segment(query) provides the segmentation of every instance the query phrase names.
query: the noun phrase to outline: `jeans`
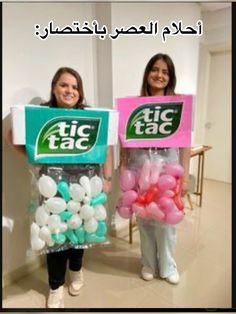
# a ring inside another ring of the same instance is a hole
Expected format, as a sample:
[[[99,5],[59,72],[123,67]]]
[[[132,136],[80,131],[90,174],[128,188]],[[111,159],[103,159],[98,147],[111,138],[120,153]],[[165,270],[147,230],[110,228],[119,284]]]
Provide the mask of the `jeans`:
[[[173,257],[176,243],[176,227],[172,225],[168,225],[164,223],[153,221],[149,221],[142,219],[137,219],[140,235],[141,246],[142,264],[144,266],[151,268],[153,274],[159,273],[160,277],[165,278],[170,276],[176,272],[176,265],[175,261]]]

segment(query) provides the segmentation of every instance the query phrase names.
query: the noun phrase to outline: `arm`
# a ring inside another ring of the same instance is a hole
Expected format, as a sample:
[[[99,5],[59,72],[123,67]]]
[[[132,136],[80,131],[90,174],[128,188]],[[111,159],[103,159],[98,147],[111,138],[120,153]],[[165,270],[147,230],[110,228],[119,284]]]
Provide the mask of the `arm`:
[[[126,148],[120,147],[120,161],[119,170],[120,174],[127,166],[128,162],[128,152]]]
[[[113,163],[113,150],[112,146],[108,146],[107,151],[105,164],[104,162],[102,169],[104,181],[103,187],[103,191],[108,194],[111,193],[112,187],[112,181]]]
[[[185,195],[188,189],[189,175],[190,156],[190,148],[188,147],[184,148],[180,148],[180,164],[183,166],[184,170],[184,176],[182,180],[182,194]]]

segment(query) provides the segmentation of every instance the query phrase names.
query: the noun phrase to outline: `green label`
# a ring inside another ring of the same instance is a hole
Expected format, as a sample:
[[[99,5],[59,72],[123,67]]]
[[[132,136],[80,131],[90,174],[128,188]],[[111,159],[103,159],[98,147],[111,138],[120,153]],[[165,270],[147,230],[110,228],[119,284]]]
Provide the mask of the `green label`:
[[[26,147],[27,154],[30,162],[35,163],[91,163],[100,164],[105,162],[107,142],[109,113],[105,111],[54,108],[42,107],[25,107]]]
[[[130,116],[127,123],[126,128],[126,140],[139,139],[162,139],[171,135],[175,133],[178,128],[180,124],[181,116],[182,112],[183,104],[182,102],[174,103],[167,103],[169,104],[162,103],[154,104],[154,103],[142,105],[135,109]]]
[[[82,154],[89,151],[96,143],[100,125],[101,119],[97,118],[93,118],[88,119],[84,118],[68,117],[58,117],[60,118],[55,118],[49,121],[43,125],[39,133],[36,143],[35,157],[36,159],[41,156],[60,155],[77,155]]]

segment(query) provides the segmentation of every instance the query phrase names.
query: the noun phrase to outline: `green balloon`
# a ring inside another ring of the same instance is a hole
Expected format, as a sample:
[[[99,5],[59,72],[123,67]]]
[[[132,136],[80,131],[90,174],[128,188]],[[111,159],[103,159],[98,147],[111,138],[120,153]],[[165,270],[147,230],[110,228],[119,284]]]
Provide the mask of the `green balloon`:
[[[96,206],[96,205],[105,203],[107,200],[107,194],[103,192],[99,194],[93,198],[92,199],[90,202],[91,207],[92,206]]]
[[[62,245],[66,240],[66,238],[64,234],[60,233],[54,233],[56,234],[51,234],[52,239],[54,240],[56,244]]]
[[[67,203],[70,199],[70,194],[69,187],[67,183],[68,182],[63,181],[59,181],[57,185],[57,189],[58,191],[62,196]]]
[[[96,234],[96,242],[98,243],[102,243],[106,241],[106,237],[104,236],[97,236]]]
[[[97,242],[96,239],[97,237],[95,233],[87,233],[86,231],[85,238],[86,242],[92,243],[96,243]]]
[[[73,213],[67,210],[62,211],[64,212],[59,213],[59,215],[62,221],[66,221],[70,219],[72,217]]]
[[[73,230],[68,228],[64,233],[65,235],[69,240],[72,244],[78,244],[78,242],[79,242],[77,237],[75,233],[74,234]]]
[[[96,234],[98,237],[102,237],[106,235],[107,231],[107,225],[105,221],[99,221],[98,224],[97,231],[96,229]]]
[[[75,232],[78,242],[78,243],[83,244],[85,241],[85,232],[83,227],[81,226],[73,231]]]

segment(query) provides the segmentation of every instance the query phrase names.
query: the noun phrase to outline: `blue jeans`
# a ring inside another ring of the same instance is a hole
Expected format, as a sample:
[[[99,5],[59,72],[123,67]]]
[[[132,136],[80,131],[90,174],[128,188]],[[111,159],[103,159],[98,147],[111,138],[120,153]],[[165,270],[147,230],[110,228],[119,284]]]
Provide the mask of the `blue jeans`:
[[[176,226],[166,224],[161,222],[151,221],[146,220],[138,218],[137,221],[140,234],[141,248],[142,261],[142,265],[150,268],[153,274],[159,273],[160,277],[164,278],[168,277],[176,272],[176,263],[173,257],[176,243]]]

